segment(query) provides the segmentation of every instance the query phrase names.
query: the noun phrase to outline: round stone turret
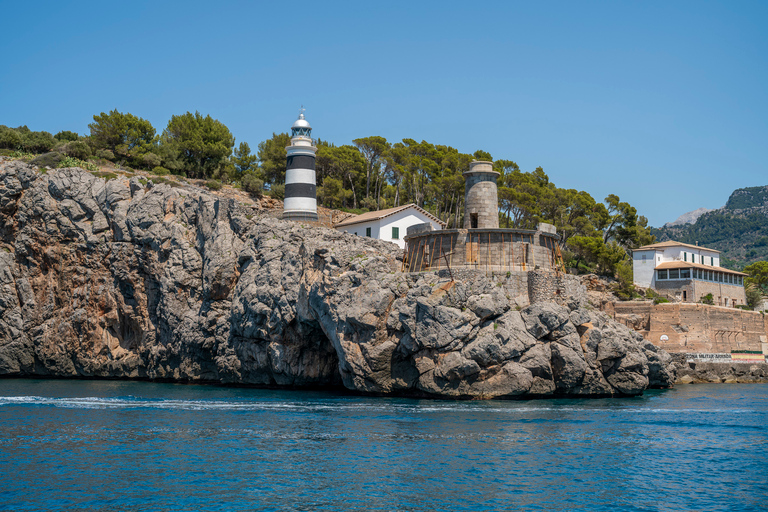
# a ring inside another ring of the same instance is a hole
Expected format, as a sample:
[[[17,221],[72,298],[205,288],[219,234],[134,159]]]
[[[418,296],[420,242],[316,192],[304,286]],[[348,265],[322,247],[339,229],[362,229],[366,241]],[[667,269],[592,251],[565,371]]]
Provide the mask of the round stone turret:
[[[463,173],[465,180],[465,206],[464,229],[487,229],[499,227],[498,206],[497,177],[501,176],[499,172],[493,170],[493,163],[486,161],[472,161],[470,165],[470,169]]]

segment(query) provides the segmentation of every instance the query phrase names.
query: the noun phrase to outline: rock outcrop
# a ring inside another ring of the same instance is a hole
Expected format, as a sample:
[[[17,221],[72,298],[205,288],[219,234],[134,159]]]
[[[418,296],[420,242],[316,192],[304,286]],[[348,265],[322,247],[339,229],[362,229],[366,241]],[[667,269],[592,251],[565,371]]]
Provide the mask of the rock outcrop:
[[[676,384],[719,383],[768,383],[768,364],[762,363],[716,362],[689,361],[689,355],[683,353],[672,355],[677,371]]]
[[[339,386],[366,393],[466,398],[637,395],[650,386],[665,387],[674,382],[674,366],[669,355],[605,315],[588,309],[579,297],[564,298],[561,304],[542,302],[520,309],[483,273],[465,273],[461,281],[451,281],[432,273],[401,274],[401,251],[392,244],[326,229],[277,220],[236,202],[195,189],[146,184],[136,178],[105,181],[77,168],[53,170],[43,174],[23,163],[5,161],[0,166],[0,375],[139,378],[281,386]]]

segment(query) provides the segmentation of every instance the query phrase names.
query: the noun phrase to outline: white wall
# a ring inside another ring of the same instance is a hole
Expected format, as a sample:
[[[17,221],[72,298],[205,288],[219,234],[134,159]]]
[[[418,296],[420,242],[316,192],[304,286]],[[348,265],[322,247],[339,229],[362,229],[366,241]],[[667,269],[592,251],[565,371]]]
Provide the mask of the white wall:
[[[380,239],[396,243],[400,248],[405,249],[405,243],[404,238],[407,233],[407,228],[412,226],[429,222],[434,230],[442,229],[442,226],[417,210],[413,208],[409,208],[392,215],[381,219],[381,232]],[[399,239],[396,240],[392,239],[392,227],[399,227]]]
[[[402,249],[405,249],[405,244],[404,237],[406,236],[408,227],[429,222],[434,230],[442,229],[442,226],[417,210],[413,208],[409,208],[395,214],[385,217],[382,219],[345,226],[336,229],[360,236],[366,236],[366,228],[371,227],[371,237],[395,243]],[[399,227],[399,238],[396,240],[392,239],[392,227]]]
[[[647,288],[652,286],[655,276],[654,268],[660,263],[659,257],[656,250],[633,251],[633,280],[635,285]]]
[[[664,262],[671,261],[685,261],[704,264],[705,265],[718,267],[720,266],[719,253],[716,252],[698,248],[697,249],[686,247],[669,247],[663,249],[662,258]],[[703,263],[702,261],[701,256],[705,257]],[[714,260],[714,264],[710,262]],[[684,252],[686,255],[684,258]]]
[[[371,228],[371,238],[379,238],[379,220],[374,220],[372,221],[364,222],[357,224],[336,228],[340,231],[346,232],[351,234],[355,234],[359,236],[366,236],[366,228]]]

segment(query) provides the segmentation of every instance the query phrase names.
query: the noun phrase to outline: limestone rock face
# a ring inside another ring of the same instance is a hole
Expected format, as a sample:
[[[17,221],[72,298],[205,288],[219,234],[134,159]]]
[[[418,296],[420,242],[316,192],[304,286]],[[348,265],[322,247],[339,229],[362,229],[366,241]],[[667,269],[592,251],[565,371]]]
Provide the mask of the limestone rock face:
[[[366,393],[465,398],[636,395],[650,386],[671,386],[676,368],[668,354],[604,315],[584,308],[579,298],[569,298],[564,304],[536,303],[521,310],[480,272],[465,272],[459,282],[429,274],[401,274],[401,251],[394,244],[272,218],[239,204],[190,187],[176,188],[120,178],[104,181],[80,169],[59,169],[42,174],[22,162],[0,162],[0,375],[44,375],[68,377],[116,377],[284,386],[340,386]]]

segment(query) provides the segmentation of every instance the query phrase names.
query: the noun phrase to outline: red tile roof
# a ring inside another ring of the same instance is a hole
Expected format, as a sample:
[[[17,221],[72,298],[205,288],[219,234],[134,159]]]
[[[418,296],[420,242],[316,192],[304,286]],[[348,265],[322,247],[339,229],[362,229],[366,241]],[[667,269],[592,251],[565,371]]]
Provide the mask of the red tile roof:
[[[409,208],[414,208],[435,222],[444,227],[446,224],[436,217],[414,203],[409,204],[387,209],[369,212],[351,217],[335,225],[334,227],[341,227],[381,219],[385,217],[390,216]]]

